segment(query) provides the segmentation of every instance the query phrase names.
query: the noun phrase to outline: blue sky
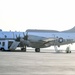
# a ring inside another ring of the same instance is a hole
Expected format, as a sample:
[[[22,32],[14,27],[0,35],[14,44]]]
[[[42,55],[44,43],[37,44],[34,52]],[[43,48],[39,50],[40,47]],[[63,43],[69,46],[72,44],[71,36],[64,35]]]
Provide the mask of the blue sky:
[[[74,25],[75,27],[75,0],[0,0],[0,29],[4,30],[5,31],[10,31],[8,30],[16,31],[14,30],[19,31],[25,31],[27,29],[43,29],[50,30],[50,29],[62,31],[62,30],[66,30],[72,28]]]

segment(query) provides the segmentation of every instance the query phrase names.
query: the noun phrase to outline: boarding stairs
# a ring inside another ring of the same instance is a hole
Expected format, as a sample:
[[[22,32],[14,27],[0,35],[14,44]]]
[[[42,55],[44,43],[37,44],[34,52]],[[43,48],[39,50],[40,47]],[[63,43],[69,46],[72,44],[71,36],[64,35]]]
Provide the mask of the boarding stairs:
[[[10,47],[9,50],[15,50],[19,44],[21,42],[18,42],[14,41]]]

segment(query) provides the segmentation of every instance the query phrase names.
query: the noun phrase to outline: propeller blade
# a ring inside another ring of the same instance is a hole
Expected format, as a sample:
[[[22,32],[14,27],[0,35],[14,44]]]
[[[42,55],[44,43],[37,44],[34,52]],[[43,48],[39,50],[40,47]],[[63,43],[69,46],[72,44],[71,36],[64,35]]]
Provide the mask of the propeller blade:
[[[26,36],[23,32],[24,37],[22,38],[25,40],[29,39],[28,38],[28,33],[26,31]]]
[[[21,37],[20,38],[20,33],[18,37],[16,34],[16,38],[15,41],[20,41]]]

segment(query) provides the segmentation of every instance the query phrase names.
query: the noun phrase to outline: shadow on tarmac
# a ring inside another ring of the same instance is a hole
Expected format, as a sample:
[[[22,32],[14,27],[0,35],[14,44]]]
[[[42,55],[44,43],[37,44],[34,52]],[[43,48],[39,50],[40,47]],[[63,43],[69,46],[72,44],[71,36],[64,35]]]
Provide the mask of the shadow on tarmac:
[[[32,53],[49,53],[58,54],[62,54],[60,53],[64,54],[66,53],[62,51],[62,52],[49,51],[45,51],[35,52],[35,50],[28,50],[25,52],[26,51],[17,50],[13,50],[9,51],[11,50],[5,51],[1,51],[0,49],[0,52],[19,52]]]

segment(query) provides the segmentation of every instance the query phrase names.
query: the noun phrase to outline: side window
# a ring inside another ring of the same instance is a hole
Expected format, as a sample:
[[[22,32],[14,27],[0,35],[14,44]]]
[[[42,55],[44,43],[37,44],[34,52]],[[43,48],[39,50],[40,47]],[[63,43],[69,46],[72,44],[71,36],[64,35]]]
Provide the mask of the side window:
[[[5,42],[2,42],[2,46],[5,46]]]
[[[1,46],[1,41],[0,44]]]

